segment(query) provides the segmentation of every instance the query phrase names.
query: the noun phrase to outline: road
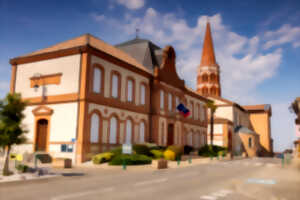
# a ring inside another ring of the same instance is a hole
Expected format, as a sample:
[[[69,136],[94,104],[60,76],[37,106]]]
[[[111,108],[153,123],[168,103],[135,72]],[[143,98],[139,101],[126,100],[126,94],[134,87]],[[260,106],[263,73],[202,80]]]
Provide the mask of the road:
[[[281,168],[279,160],[273,159],[260,158],[258,159],[248,159],[204,164],[188,167],[164,170],[128,170],[124,171],[120,169],[77,169],[73,176],[67,176],[42,180],[37,180],[20,183],[0,184],[0,199],[7,200],[23,199],[24,200],[81,200],[88,199],[92,200],[107,199],[136,199],[151,200],[155,199],[190,200],[194,199],[211,200],[249,200],[253,199],[288,200],[300,200],[300,173],[286,168]]]

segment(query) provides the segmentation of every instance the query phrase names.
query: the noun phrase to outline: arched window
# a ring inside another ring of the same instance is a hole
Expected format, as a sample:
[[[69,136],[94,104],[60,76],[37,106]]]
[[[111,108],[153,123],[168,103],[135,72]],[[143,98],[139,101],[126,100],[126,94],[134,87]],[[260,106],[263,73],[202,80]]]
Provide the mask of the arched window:
[[[140,99],[140,103],[141,105],[145,105],[146,95],[146,88],[145,84],[141,84]]]
[[[193,144],[193,133],[191,132],[189,132],[187,136],[187,145],[192,146]]]
[[[216,80],[216,75],[215,74],[211,74],[210,76],[210,80],[211,82],[215,82]]]
[[[203,75],[202,76],[202,82],[207,82],[208,80],[208,76],[209,75],[205,74]]]
[[[198,112],[199,110],[199,106],[200,105],[196,104],[194,112],[194,119],[197,120],[198,120],[198,116],[199,116]]]
[[[116,117],[112,117],[110,120],[110,132],[109,143],[112,144],[116,144],[117,142],[117,122],[118,122]]]
[[[168,95],[168,110],[171,111],[172,111],[172,95],[170,92]]]
[[[164,124],[162,121],[161,125],[161,129],[160,140],[162,145],[166,144],[165,143],[164,130]]]
[[[120,96],[120,87],[119,89],[120,85],[120,78],[119,74],[118,74],[115,72],[113,72],[112,75],[111,91],[111,96],[115,98],[119,98]]]
[[[98,143],[99,141],[99,118],[98,114],[94,113],[93,113],[91,118],[90,125],[90,142],[93,143]]]
[[[163,109],[164,109],[164,92],[162,89],[160,92],[160,108]]]
[[[216,88],[213,86],[214,87],[210,88],[210,92],[212,95],[216,95]]]
[[[205,95],[209,94],[208,93],[208,89],[205,87],[202,88],[202,93]]]
[[[140,123],[139,132],[139,143],[144,143],[145,141],[145,123],[143,122]]]
[[[126,122],[126,138],[125,142],[126,144],[130,144],[132,139],[132,120],[128,119]]]
[[[102,78],[103,80],[102,73],[103,75],[102,69],[98,68],[99,67],[94,67],[93,82],[93,92],[96,93],[101,93],[102,83]]]
[[[129,102],[133,102],[134,90],[134,81],[132,79],[128,79],[127,84],[127,101]]]

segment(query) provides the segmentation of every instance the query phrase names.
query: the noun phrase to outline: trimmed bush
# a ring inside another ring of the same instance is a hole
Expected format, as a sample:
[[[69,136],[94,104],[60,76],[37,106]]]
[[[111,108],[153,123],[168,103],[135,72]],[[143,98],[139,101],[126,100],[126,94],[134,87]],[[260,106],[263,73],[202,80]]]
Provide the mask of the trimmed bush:
[[[122,147],[117,147],[109,151],[115,155],[119,155],[122,154]]]
[[[215,157],[219,155],[218,151],[219,152],[222,151],[226,151],[226,148],[224,147],[213,145],[214,146],[209,145],[205,145],[205,146],[199,149],[198,154],[198,155],[206,157]]]
[[[164,156],[164,152],[161,150],[154,150],[156,149],[150,151],[152,155],[153,158],[158,159],[165,157]]]
[[[166,160],[170,160],[174,161],[176,157],[175,151],[174,153],[173,151],[169,149],[164,152],[164,157]]]
[[[169,150],[170,150],[174,152],[175,154],[175,156],[176,158],[181,157],[182,154],[183,156],[184,150],[183,146],[171,145],[173,146],[170,146],[166,149]]]
[[[26,171],[30,168],[26,165],[20,164],[16,166],[17,171],[21,172],[22,173],[28,172]]]
[[[110,161],[113,158],[114,154],[115,153],[107,152],[105,153],[101,153],[96,155],[92,157],[92,160],[94,164],[99,164]]]
[[[152,159],[149,157],[144,155],[134,154],[129,155],[127,154],[122,154],[115,156],[109,163],[109,165],[123,165],[123,163],[126,163],[126,165],[139,165],[150,164],[152,163]]]
[[[195,149],[191,146],[187,145],[185,145],[184,148],[184,155],[189,155],[190,153],[191,152]]]
[[[150,150],[147,145],[143,144],[136,144],[134,145],[133,146],[133,151],[137,154],[149,156],[153,155],[150,153]]]

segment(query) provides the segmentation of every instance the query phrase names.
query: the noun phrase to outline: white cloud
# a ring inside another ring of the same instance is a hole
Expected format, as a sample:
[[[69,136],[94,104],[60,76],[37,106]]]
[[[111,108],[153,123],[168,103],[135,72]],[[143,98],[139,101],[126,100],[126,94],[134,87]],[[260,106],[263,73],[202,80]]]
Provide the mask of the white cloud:
[[[203,41],[207,19],[209,19],[211,26],[217,60],[220,66],[221,71],[222,91],[225,96],[237,101],[245,99],[244,103],[248,103],[249,97],[258,84],[271,77],[275,74],[280,64],[282,57],[282,52],[280,48],[265,53],[261,51],[262,39],[257,35],[253,37],[247,37],[234,32],[227,26],[223,23],[221,14],[216,14],[212,16],[199,16],[196,24],[190,26],[185,19],[179,17],[175,14],[171,13],[162,14],[152,8],[148,8],[143,16],[137,17],[127,13],[122,21],[112,18],[107,18],[103,20],[116,29],[120,29],[124,34],[133,35],[138,26],[142,35],[163,47],[168,44],[174,45],[177,55],[177,66],[178,72],[186,81],[187,85],[195,89],[196,85],[197,68],[200,63]],[[94,20],[98,18],[103,19],[103,17],[95,15]]]
[[[126,7],[131,10],[136,10],[141,8],[145,5],[145,1],[143,0],[118,0],[115,2]]]
[[[264,49],[268,49],[272,47],[277,46],[288,43],[291,43],[294,48],[296,48],[300,46],[300,26],[294,27],[293,27],[289,24],[284,24],[277,30],[273,31],[269,31],[264,34],[265,40],[266,38],[266,42],[264,45]]]

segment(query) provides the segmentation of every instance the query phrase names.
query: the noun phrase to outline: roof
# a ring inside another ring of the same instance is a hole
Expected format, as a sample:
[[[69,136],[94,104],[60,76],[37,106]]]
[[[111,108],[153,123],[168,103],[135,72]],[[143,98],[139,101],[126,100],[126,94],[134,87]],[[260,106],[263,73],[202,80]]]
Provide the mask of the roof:
[[[210,23],[208,22],[207,22],[205,35],[204,40],[202,55],[200,67],[203,66],[217,66],[214,50],[213,41],[211,33]]]
[[[235,127],[234,132],[236,133],[240,133],[253,134],[257,134],[255,132],[251,130],[246,127],[240,125],[240,126]]]
[[[136,67],[146,72],[151,73],[149,69],[144,66],[134,58],[123,51],[113,46],[94,36],[90,34],[85,34],[78,37],[73,38],[69,40],[59,43],[56,44],[47,48],[46,48],[15,58],[16,59],[20,58],[33,56],[41,54],[53,52],[72,48],[77,47],[88,45],[95,48],[96,49],[104,52],[123,61]]]
[[[258,105],[246,105],[242,107],[249,112],[253,113],[256,112],[266,112],[270,114],[271,116],[272,112],[271,109],[271,105],[269,104],[262,104]]]
[[[224,118],[218,117],[214,117],[214,123],[217,124],[228,124],[233,125],[233,122],[231,120]],[[209,117],[208,122],[210,122],[210,118]]]
[[[145,39],[135,38],[135,39],[127,41],[123,43],[115,45],[118,48],[122,50],[134,58],[145,67],[152,72],[154,68],[160,66],[162,61],[162,49],[158,46],[150,41]]]
[[[214,96],[210,96],[208,98],[210,99],[214,99],[222,101],[228,104],[226,105],[225,106],[234,106],[238,108],[243,111],[246,111],[244,108],[237,103],[221,97]],[[223,106],[225,105],[216,105],[219,106]]]

